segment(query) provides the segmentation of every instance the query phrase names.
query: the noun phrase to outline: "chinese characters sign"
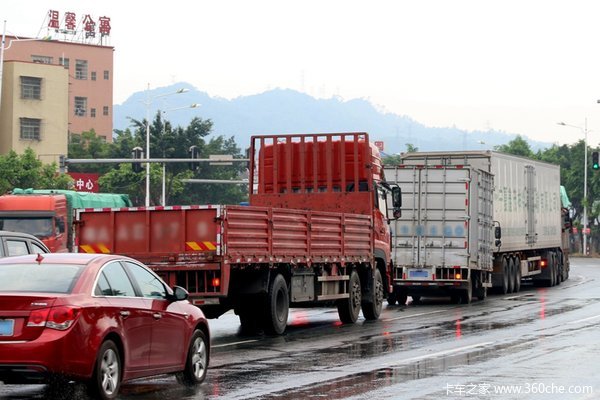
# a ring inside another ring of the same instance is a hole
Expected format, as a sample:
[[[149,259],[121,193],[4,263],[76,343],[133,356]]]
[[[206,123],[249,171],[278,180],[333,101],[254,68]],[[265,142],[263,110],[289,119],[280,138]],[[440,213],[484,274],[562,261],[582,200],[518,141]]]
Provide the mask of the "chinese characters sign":
[[[99,187],[98,182],[99,174],[93,173],[81,173],[69,172],[68,174],[72,177],[74,181],[74,185],[73,190],[81,192],[88,192],[99,193]]]
[[[379,150],[381,152],[385,151],[384,150],[384,142],[382,141],[375,141],[374,144]]]
[[[64,17],[61,22],[60,12],[55,10],[50,10],[48,14],[48,23],[47,27],[66,34],[77,34],[77,18],[75,13],[71,12],[64,12]],[[97,33],[102,37],[109,36],[111,31],[110,18],[103,16],[98,18],[96,22],[90,14],[85,14],[81,19],[80,25],[85,33],[85,38],[95,38]]]

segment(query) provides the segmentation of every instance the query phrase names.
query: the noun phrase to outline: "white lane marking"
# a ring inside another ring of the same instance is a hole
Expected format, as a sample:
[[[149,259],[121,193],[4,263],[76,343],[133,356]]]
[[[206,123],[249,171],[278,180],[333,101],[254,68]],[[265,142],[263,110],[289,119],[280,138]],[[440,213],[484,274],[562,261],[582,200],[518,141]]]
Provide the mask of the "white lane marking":
[[[255,340],[248,340],[230,343],[218,345],[211,345],[211,348],[219,348],[224,347],[233,346],[241,344],[250,343],[260,341],[257,339],[253,339]]]
[[[569,324],[575,324],[583,322],[587,322],[587,321],[596,319],[600,318],[600,315],[595,315],[597,316],[594,316],[578,320],[569,322]]]
[[[383,322],[387,322],[392,321],[409,318],[414,317],[427,315],[445,312],[448,312],[448,310],[440,310],[436,311],[426,312],[420,313],[407,315],[394,318],[386,319],[382,319]]]
[[[480,347],[485,347],[493,344],[496,342],[482,342],[476,344],[465,346],[458,348],[442,351],[436,353],[428,354],[420,356],[410,358],[386,363],[385,365],[389,366],[408,363],[422,360],[431,358],[435,358],[461,352],[472,349]]]

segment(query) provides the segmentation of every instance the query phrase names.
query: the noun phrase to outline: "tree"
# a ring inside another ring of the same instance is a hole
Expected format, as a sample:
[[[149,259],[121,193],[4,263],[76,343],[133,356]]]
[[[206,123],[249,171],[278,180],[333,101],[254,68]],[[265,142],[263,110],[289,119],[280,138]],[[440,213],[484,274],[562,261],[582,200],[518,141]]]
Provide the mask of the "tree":
[[[5,155],[0,156],[0,193],[6,193],[16,188],[53,189],[68,189],[72,187],[73,180],[69,175],[57,173],[57,167],[56,163],[48,164],[43,164],[37,158],[36,154],[31,148],[27,148],[23,154],[18,154],[12,151]]]
[[[504,153],[525,157],[534,158],[535,156],[528,143],[521,135],[517,135],[514,139],[507,144],[495,146],[494,150]]]
[[[220,185],[216,191],[213,184],[186,184],[182,180],[194,177],[209,179],[237,179],[244,168],[244,164],[236,163],[232,166],[214,166],[202,162],[197,171],[191,171],[187,163],[166,163],[166,204],[238,203],[246,198],[247,185]],[[241,153],[233,138],[226,139],[222,136],[213,137],[207,142],[205,138],[211,134],[212,121],[194,118],[187,127],[179,127],[173,128],[170,122],[163,119],[160,110],[150,125],[150,158],[188,158],[189,146],[197,146],[200,158],[207,158],[211,154],[230,154],[237,158],[242,158]],[[129,194],[134,204],[143,204],[145,196],[145,172],[134,173],[130,164],[124,164],[116,168],[113,168],[100,178],[99,183],[103,191]],[[131,150],[137,146],[146,149],[146,120],[139,121],[131,118],[132,123],[131,130],[117,131],[114,143],[109,146],[111,158],[131,158]],[[152,162],[150,174],[150,203],[154,205],[159,204],[162,192],[162,165]]]
[[[79,135],[75,134],[71,136],[68,147],[68,152],[69,158],[76,159],[95,159],[110,158],[111,152],[111,145],[98,136],[93,129],[90,131],[84,132]],[[115,166],[108,164],[69,164],[69,171],[74,172],[96,172],[102,174],[107,172]]]

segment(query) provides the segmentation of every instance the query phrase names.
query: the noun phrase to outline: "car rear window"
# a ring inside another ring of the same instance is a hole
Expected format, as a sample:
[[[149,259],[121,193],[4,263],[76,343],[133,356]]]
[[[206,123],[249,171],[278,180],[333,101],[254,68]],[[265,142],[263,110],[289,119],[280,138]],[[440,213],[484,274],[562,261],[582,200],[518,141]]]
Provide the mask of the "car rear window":
[[[32,264],[0,264],[0,292],[32,292],[55,293],[70,293],[84,266],[80,265],[64,264],[39,264],[36,263]]]

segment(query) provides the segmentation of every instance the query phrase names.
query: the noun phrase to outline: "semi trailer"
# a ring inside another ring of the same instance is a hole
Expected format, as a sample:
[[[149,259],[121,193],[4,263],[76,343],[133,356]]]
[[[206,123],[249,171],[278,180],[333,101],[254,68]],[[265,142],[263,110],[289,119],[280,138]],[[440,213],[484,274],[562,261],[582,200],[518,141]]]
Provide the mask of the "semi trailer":
[[[403,154],[398,165],[386,165],[384,169],[387,181],[399,185],[403,192],[404,202],[402,217],[392,222],[392,279],[394,288],[388,300],[393,304],[397,302],[404,304],[410,295],[416,302],[423,296],[440,295],[449,296],[455,302],[470,303],[473,297],[484,300],[490,287],[502,293],[518,292],[522,281],[529,280],[536,284],[552,286],[568,278],[569,271],[568,248],[568,214],[561,203],[560,186],[560,167],[550,164],[492,151],[467,151],[463,152],[416,152]]]

